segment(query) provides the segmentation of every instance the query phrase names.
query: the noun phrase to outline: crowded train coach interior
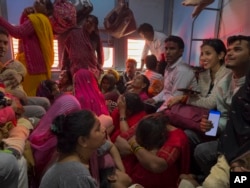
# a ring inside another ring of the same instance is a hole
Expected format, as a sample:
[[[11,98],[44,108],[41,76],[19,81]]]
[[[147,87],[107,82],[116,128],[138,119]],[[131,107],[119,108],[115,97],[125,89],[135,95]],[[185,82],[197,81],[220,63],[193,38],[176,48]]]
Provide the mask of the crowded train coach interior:
[[[249,0],[21,0],[0,0],[0,188],[7,188],[197,188],[219,188],[250,187],[250,40],[250,22],[248,15]],[[238,178],[243,171],[246,178]]]

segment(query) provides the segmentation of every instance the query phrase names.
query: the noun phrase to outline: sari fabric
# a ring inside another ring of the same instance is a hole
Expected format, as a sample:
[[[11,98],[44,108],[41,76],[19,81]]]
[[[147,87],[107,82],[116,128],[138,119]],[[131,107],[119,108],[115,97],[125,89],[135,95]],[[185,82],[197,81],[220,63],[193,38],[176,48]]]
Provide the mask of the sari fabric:
[[[109,115],[109,113],[108,108],[105,102],[104,96],[99,89],[97,81],[93,73],[85,69],[81,69],[77,71],[73,77],[74,90],[74,94],[80,103],[82,109],[86,109],[95,112],[97,116],[98,116],[102,114]]]
[[[68,94],[64,94],[57,98],[53,104],[42,118],[35,129],[34,130],[31,134],[29,138],[33,152],[34,157],[35,161],[35,169],[37,177],[39,178],[43,175],[44,171],[49,163],[52,159],[54,152],[55,154],[57,141],[56,136],[51,133],[50,128],[53,121],[58,115],[67,114],[80,110],[80,105],[76,98],[72,95]]]
[[[111,116],[113,120],[114,128],[113,132],[111,134],[110,138],[112,142],[115,142],[117,137],[121,134],[120,127],[120,116],[118,108],[117,108],[112,112]],[[144,111],[141,111],[141,112],[134,114],[128,117],[127,116],[127,121],[129,128],[134,127],[143,117],[147,115],[148,114]]]
[[[0,17],[0,26],[7,30],[12,37],[19,39],[19,46],[18,53],[16,59],[23,63],[27,69],[27,73],[22,84],[28,96],[35,96],[37,87],[39,83],[43,80],[50,79],[50,69],[53,62],[54,55],[53,46],[53,37],[52,28],[49,19],[44,15],[37,13],[35,13],[28,16],[25,14],[22,15],[20,21],[20,25],[16,26],[12,25],[7,21],[4,18]]]
[[[36,13],[37,14],[32,14],[28,15],[29,18],[32,23],[33,26],[36,34],[39,40],[40,47],[43,55],[45,66],[46,64],[46,72],[49,78],[51,77],[51,68],[53,64],[54,59],[53,40],[53,33],[52,28],[50,22],[48,18],[42,14]],[[29,68],[32,64],[28,64]],[[35,67],[32,67],[32,69],[35,69]]]
[[[164,144],[158,151],[156,154],[158,157],[162,158],[167,161],[168,167],[164,172],[160,173],[154,173],[149,171],[143,167],[134,155],[128,155],[123,158],[123,162],[127,173],[129,174],[133,181],[140,184],[146,188],[161,188],[165,187],[170,188],[178,188],[177,184],[180,174],[189,172],[189,159],[190,161],[189,155],[190,155],[189,151],[188,140],[184,132],[180,129],[176,129],[169,132],[168,136]],[[179,155],[173,156],[171,151],[176,148],[179,152]],[[134,127],[131,129],[135,130]]]
[[[73,76],[79,69],[86,69],[92,72],[97,77],[99,77],[95,74],[100,71],[100,67],[98,65],[96,56],[93,48],[91,44],[90,37],[87,31],[82,28],[72,28],[68,33],[64,42],[65,50],[64,49],[63,69],[71,70],[70,71]]]
[[[41,81],[51,78],[51,68],[53,64],[54,60],[53,37],[53,33],[52,28],[50,22],[48,18],[42,14],[37,13],[28,15],[28,17],[22,16],[21,20],[21,24],[25,27],[29,28],[33,32],[30,32],[28,36],[18,36],[23,40],[19,40],[19,47],[20,45],[19,51],[16,57],[19,61],[23,63],[28,70],[26,75],[22,84],[28,96],[36,96],[36,89]]]

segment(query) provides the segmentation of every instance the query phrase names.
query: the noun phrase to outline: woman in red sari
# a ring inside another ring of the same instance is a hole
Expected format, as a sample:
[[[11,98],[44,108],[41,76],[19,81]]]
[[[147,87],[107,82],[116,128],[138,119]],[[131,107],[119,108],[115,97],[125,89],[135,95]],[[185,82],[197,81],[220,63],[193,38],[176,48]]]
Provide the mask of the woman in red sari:
[[[131,127],[132,127],[138,123],[146,114],[144,110],[144,105],[139,95],[135,93],[131,93],[129,92],[119,96],[117,103],[118,103],[118,108],[117,108],[112,112],[111,116],[113,120],[114,129],[110,136],[112,141],[114,142],[119,135],[123,132],[125,132]]]
[[[180,174],[189,170],[189,151],[188,140],[183,131],[170,125],[168,117],[160,113],[156,113],[147,116],[140,121],[136,127],[132,127],[129,131],[121,134],[121,136],[117,138],[116,144],[123,155],[123,160],[126,171],[129,174],[133,181],[140,184],[146,188],[176,188],[178,179]]]

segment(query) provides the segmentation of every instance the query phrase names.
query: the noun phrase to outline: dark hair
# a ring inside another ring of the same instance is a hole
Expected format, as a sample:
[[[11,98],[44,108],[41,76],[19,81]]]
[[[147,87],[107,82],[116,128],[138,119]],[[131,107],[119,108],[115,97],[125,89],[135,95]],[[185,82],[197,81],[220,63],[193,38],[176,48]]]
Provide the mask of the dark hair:
[[[142,23],[144,24],[141,24],[137,30],[138,33],[144,33],[149,32],[150,33],[154,33],[154,30],[152,25],[147,23]]]
[[[150,85],[150,81],[149,80],[144,74],[140,74],[143,78],[143,83],[147,84],[146,85],[142,90],[143,91],[147,93],[148,93],[148,89]]]
[[[135,93],[128,92],[127,91],[124,95],[126,103],[126,108],[132,113],[130,114],[135,114],[144,110],[144,105],[139,95]]]
[[[85,19],[91,18],[92,19],[94,24],[95,24],[95,29],[98,30],[98,26],[99,22],[98,17],[97,17],[93,15],[87,15]]]
[[[238,35],[233,35],[235,36],[231,36],[227,38],[227,46],[228,46],[237,41],[241,41],[244,40],[248,42],[248,48],[250,48],[250,36]]]
[[[65,70],[66,76],[67,74],[68,82],[69,84],[73,84],[72,75],[70,71],[69,70]]]
[[[45,2],[45,6],[47,10],[47,15],[49,16],[53,14],[54,7],[52,2],[50,0],[46,0]]]
[[[63,115],[57,116],[54,120],[52,125],[51,128],[52,133],[56,135],[58,140],[57,144],[57,148],[59,152],[64,153],[71,153],[75,151],[77,145],[78,139],[80,136],[87,137],[89,136],[90,132],[94,125],[96,120],[95,115],[92,111],[88,110],[79,110],[81,111],[74,112],[67,115]]]
[[[155,72],[157,65],[157,60],[156,56],[152,54],[153,55],[147,55],[145,59],[145,62],[147,69],[152,70],[154,70]]]
[[[56,84],[58,83],[52,80],[48,79],[49,80],[45,80],[40,83],[38,87],[36,92],[36,96],[43,97],[45,97],[49,99],[51,103],[54,99],[54,95],[52,94],[53,88],[54,85],[58,85]]]
[[[178,36],[171,35],[165,39],[165,43],[170,42],[170,41],[178,44],[178,46],[180,49],[184,49],[185,45],[184,46],[184,42],[182,38]]]
[[[215,50],[217,54],[221,54],[219,53],[224,52],[226,56],[227,51],[226,47],[222,40],[214,38],[215,39],[204,39],[202,44],[201,47],[206,46],[206,45],[211,47]],[[225,63],[224,62],[225,55],[220,61],[221,64]]]
[[[9,37],[9,33],[4,29],[0,27],[0,34],[7,35],[5,36]]]
[[[111,184],[108,178],[110,176],[115,175],[116,168],[114,167],[108,167],[110,168],[105,168],[100,170],[99,173],[100,171],[99,175],[100,173],[100,188],[111,188]]]
[[[150,150],[153,149],[158,149],[163,146],[167,138],[167,132],[166,127],[168,123],[169,125],[169,118],[163,114],[161,113],[155,113],[149,115],[145,117],[139,122],[137,127],[136,130],[136,139],[139,145],[143,146],[145,148]]]
[[[110,88],[109,86],[108,91],[112,91],[110,90],[114,89],[116,83],[116,79],[113,74],[106,74],[102,77],[101,82],[100,86],[101,85],[102,86],[103,80],[106,80],[104,79],[108,80],[108,81],[110,85]]]

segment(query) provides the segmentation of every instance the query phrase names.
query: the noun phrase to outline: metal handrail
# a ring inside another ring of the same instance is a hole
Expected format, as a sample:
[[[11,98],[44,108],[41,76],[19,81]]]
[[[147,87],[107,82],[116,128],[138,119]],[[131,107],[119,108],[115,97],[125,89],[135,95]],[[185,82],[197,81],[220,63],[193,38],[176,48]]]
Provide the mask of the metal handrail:
[[[195,41],[200,41],[204,40],[202,39],[193,38],[194,30],[194,25],[196,20],[200,14],[199,14],[195,17],[194,18],[192,22],[191,33],[191,34],[189,53],[189,57],[188,62],[190,65],[192,50],[192,42]],[[221,0],[220,3],[219,7],[221,8],[211,8],[207,7],[203,9],[205,10],[218,11],[219,13],[219,20],[217,26],[216,37],[218,37],[219,33],[219,31],[220,27],[219,27],[221,19],[222,9],[223,4],[223,0]]]

